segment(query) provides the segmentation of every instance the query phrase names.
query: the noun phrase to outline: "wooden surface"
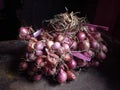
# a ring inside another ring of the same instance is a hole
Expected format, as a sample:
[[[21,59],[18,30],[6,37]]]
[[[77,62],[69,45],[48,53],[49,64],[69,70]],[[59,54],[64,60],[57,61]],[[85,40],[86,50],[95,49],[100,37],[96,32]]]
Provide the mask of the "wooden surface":
[[[60,85],[55,83],[50,79],[43,78],[41,81],[36,82],[32,82],[28,80],[22,75],[17,71],[17,67],[18,63],[17,63],[19,60],[20,54],[24,51],[25,45],[23,42],[14,40],[15,41],[8,41],[0,42],[0,90],[120,90],[119,83],[120,85],[119,79],[118,81],[115,75],[116,75],[115,71],[113,74],[112,72],[115,70],[111,71],[106,74],[107,69],[109,71],[108,68],[110,69],[112,68],[109,68],[110,63],[108,63],[109,65],[105,67],[104,66],[104,70],[97,68],[98,69],[92,68],[91,68],[86,72],[76,72],[77,78],[75,81],[65,83]],[[110,77],[113,76],[115,77]],[[110,74],[111,73],[111,76]]]

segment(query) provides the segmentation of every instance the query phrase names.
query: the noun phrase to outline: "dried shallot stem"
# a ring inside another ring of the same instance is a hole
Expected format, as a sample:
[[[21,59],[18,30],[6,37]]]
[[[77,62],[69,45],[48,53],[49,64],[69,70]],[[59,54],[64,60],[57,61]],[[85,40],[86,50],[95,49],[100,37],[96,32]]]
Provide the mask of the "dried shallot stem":
[[[80,26],[78,25],[82,22],[79,21],[79,18],[74,14],[76,13],[71,12],[70,15],[67,11],[66,13],[63,13],[55,15],[53,19],[47,20],[48,23],[49,21],[49,23],[55,31],[60,32],[75,32],[76,28]],[[83,19],[82,23],[84,21]]]

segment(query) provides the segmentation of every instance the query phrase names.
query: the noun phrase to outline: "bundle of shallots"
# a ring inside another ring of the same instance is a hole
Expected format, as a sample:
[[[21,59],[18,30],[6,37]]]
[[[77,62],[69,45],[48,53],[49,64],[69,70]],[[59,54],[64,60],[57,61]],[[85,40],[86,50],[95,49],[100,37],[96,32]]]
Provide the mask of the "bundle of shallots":
[[[84,17],[81,18],[77,17],[77,15],[73,13],[74,12],[70,13],[66,12],[68,13],[62,13],[54,16],[54,18],[49,20],[46,20],[47,25],[36,31],[31,27],[21,27],[19,30],[19,39],[24,40],[26,43],[26,50],[24,54],[22,56],[20,61],[19,68],[21,71],[26,72],[29,77],[33,80],[37,81],[41,79],[42,76],[47,76],[54,77],[54,81],[55,80],[60,83],[65,83],[63,82],[74,80],[76,79],[76,74],[75,76],[74,70],[79,68],[79,69],[88,67],[93,66],[98,66],[106,57],[107,48],[103,39],[100,32],[98,32],[97,28],[101,27],[105,29],[107,29],[106,27],[89,24]]]

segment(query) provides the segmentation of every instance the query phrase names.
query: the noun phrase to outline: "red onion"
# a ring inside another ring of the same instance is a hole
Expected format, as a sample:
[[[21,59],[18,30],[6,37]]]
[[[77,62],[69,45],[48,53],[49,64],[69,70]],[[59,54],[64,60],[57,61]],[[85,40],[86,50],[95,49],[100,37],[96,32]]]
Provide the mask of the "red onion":
[[[55,42],[52,47],[54,49],[59,49],[61,46],[60,42]]]
[[[31,36],[29,35],[25,35],[27,36],[23,39],[30,40],[31,38]]]
[[[31,66],[30,71],[37,72],[38,70],[38,68],[34,65],[35,66]]]
[[[86,61],[81,60],[77,60],[77,64],[79,67],[83,67],[87,66],[88,62]]]
[[[65,51],[64,47],[62,47],[57,50],[57,54],[60,56],[65,53]]]
[[[92,57],[96,54],[91,50],[89,50],[82,53],[84,54],[84,55],[88,57]]]
[[[64,36],[60,34],[57,36],[57,41],[62,42],[60,41],[64,40]]]
[[[99,58],[97,59],[105,59],[106,58],[106,54],[102,51],[100,52],[99,52],[97,57]]]
[[[67,75],[67,79],[70,80],[75,80],[76,78],[75,74],[71,71],[67,70],[69,71],[66,71]]]
[[[36,57],[37,58],[34,53],[28,53],[28,59],[32,61],[35,61]]]
[[[57,33],[52,33],[52,35],[55,39],[58,35]]]
[[[42,57],[38,57],[36,60],[36,64],[39,65],[41,65],[42,61],[43,63],[43,58]]]
[[[29,33],[28,29],[25,27],[21,27],[19,30],[21,35],[24,36],[28,35]]]
[[[48,55],[46,59],[47,60],[47,64],[48,63],[51,65],[56,66],[58,62],[58,59],[53,57],[51,57]]]
[[[51,75],[55,75],[56,73],[56,68],[51,68],[53,69],[48,69],[48,74]]]
[[[67,76],[66,72],[62,69],[60,69],[60,71],[57,76],[57,80],[59,83],[63,83],[66,82],[67,78]]]
[[[90,64],[93,66],[98,67],[100,63],[97,61],[95,61]]]
[[[37,56],[41,56],[43,53],[44,52],[40,50],[36,50],[35,53]]]
[[[65,68],[65,67],[62,63],[59,67],[64,70]]]
[[[88,40],[84,40],[84,41],[79,43],[79,48],[82,50],[88,50],[90,48],[90,44]]]
[[[92,36],[96,39],[100,39],[101,37],[101,33],[97,32],[93,33]]]
[[[63,60],[66,61],[70,61],[72,59],[70,54],[68,53],[67,53],[63,55]]]
[[[91,47],[91,48],[98,49],[100,45],[99,44],[96,40],[92,40],[90,41],[91,45],[90,43]]]
[[[42,69],[42,74],[47,74],[50,68],[45,65]]]
[[[26,70],[28,67],[28,63],[24,61],[22,61],[21,63],[20,61],[19,68],[21,70]]]
[[[44,47],[44,43],[42,41],[38,41],[35,45],[35,49],[38,50],[42,50]]]
[[[100,45],[100,46],[102,50],[106,53],[108,51],[107,47],[103,44]]]
[[[77,42],[75,41],[74,40],[71,46],[71,49],[74,50],[78,49],[77,48]]]
[[[38,75],[35,75],[31,78],[35,81],[37,81],[41,80],[42,76],[41,74],[36,74]]]
[[[69,45],[65,43],[62,44],[62,45],[65,50],[69,51],[70,49]]]
[[[79,40],[81,41],[85,40],[86,36],[87,35],[83,32],[82,31],[78,32],[78,36],[77,34]]]
[[[73,59],[68,62],[67,63],[68,67],[71,69],[75,69],[77,65],[76,61]]]
[[[95,52],[91,51],[93,50],[88,50],[88,54],[92,57],[95,55]]]
[[[96,28],[97,27],[89,26],[88,25],[88,29],[92,32],[95,32]]]
[[[54,42],[50,40],[48,40],[47,43],[48,48],[51,48],[53,46]]]

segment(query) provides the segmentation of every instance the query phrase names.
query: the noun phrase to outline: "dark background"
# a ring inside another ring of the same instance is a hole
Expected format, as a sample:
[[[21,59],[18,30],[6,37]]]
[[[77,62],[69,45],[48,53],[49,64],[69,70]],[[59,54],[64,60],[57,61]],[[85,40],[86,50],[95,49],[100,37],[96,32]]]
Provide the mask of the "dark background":
[[[18,32],[18,28],[22,25],[32,26],[37,29],[41,27],[41,22],[46,19],[49,19],[53,17],[53,15],[63,12],[65,12],[65,7],[67,7],[70,13],[72,11],[76,12],[80,12],[80,16],[87,16],[88,20],[92,23],[110,27],[110,28],[109,32],[112,38],[116,38],[120,40],[119,38],[120,38],[119,34],[120,34],[120,12],[120,0],[0,0],[0,37],[1,35],[0,40],[10,40],[17,39]]]
[[[95,14],[97,6],[97,4],[98,0],[0,0],[0,2],[3,7],[1,7],[0,12],[0,37],[1,35],[0,40],[8,40],[17,39],[18,32],[18,28],[22,25],[34,26],[32,27],[36,28],[40,28],[41,26],[41,22],[46,19],[52,18],[53,16],[54,15],[63,12],[65,12],[65,7],[67,7],[70,13],[72,11],[76,12],[80,12],[81,13],[80,16],[87,16],[89,21],[92,22],[94,21]]]

